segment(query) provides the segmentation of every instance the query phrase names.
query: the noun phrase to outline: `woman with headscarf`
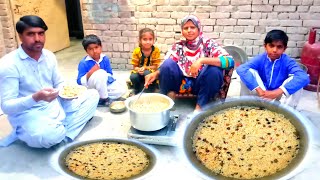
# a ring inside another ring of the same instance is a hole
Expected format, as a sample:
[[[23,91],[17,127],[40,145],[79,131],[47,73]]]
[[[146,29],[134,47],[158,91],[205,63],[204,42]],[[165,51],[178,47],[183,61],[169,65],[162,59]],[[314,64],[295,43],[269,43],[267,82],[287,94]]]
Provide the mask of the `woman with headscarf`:
[[[234,62],[231,56],[213,39],[208,39],[203,37],[199,19],[193,15],[188,15],[182,19],[181,27],[182,29],[182,36],[186,39],[175,43],[165,56],[165,61],[160,66],[158,70],[150,74],[145,77],[145,86],[148,87],[155,79],[159,78],[160,84],[160,93],[165,94],[174,99],[176,94],[182,91],[189,91],[196,95],[197,95],[197,103],[194,111],[199,111],[205,105],[218,93],[223,83],[223,69],[228,69],[234,67]]]

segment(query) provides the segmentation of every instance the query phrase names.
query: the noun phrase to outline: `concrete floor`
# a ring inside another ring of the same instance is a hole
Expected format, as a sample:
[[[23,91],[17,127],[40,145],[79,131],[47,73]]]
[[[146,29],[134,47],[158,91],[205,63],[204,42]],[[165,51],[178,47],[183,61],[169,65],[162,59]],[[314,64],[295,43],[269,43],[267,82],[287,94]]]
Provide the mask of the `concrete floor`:
[[[27,147],[23,142],[18,141],[8,147],[4,148],[0,148],[0,179],[28,179],[32,180],[37,179],[70,179],[60,174],[52,157],[54,157],[60,147],[55,147],[48,149],[36,149]],[[115,137],[125,138],[130,127],[129,115],[128,111],[118,114],[112,114],[106,107],[97,109],[95,116],[86,126],[76,140],[79,141],[98,138]],[[167,172],[171,171],[176,175],[170,175],[170,173],[159,173],[155,176],[149,179],[201,179],[191,171],[185,168],[185,163],[181,163],[180,159],[181,153],[180,149],[175,147],[159,146],[153,146],[163,155],[167,155],[162,159],[163,165],[163,170]],[[79,60],[86,54],[79,41],[71,41],[71,47],[56,53],[60,70],[67,81],[72,81],[76,79],[77,73],[77,67]],[[317,100],[316,93],[308,91],[304,91],[304,95],[296,109],[309,118],[320,132],[320,104]],[[193,110],[195,104],[195,100],[176,100],[177,110],[172,113],[182,115],[182,119],[186,122],[186,118]],[[308,173],[308,179],[317,179],[320,175],[317,169],[320,167],[319,160],[315,163],[318,168],[310,168],[305,174],[299,175],[291,179],[305,179]],[[10,132],[11,128],[4,114],[0,118],[0,139]],[[117,79],[125,82],[129,76],[130,71],[113,71]]]

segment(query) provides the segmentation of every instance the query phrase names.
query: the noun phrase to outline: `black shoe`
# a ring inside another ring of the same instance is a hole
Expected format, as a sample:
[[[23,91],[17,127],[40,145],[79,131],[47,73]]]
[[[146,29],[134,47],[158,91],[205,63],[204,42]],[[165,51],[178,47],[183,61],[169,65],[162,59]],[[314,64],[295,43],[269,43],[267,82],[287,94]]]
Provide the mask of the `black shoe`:
[[[103,107],[106,101],[106,99],[102,99],[100,98],[98,102],[98,107]]]
[[[100,98],[98,103],[98,107],[109,107],[109,106],[113,101],[112,100],[108,98],[104,99]]]
[[[125,101],[126,99],[127,98],[119,97],[121,98],[118,98],[114,101]]]
[[[112,102],[113,102],[115,101],[109,98],[108,97],[105,103],[105,107],[109,107],[110,106]]]

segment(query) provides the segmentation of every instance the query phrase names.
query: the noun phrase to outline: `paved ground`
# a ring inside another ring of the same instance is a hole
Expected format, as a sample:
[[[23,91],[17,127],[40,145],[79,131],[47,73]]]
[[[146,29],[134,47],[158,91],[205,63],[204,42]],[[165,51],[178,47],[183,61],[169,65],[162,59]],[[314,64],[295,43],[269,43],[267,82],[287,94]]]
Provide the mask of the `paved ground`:
[[[19,141],[6,148],[0,148],[0,180],[9,179],[68,179],[57,172],[56,164],[52,159],[56,154],[60,147],[55,147],[48,149],[36,149],[27,147],[24,143]],[[110,137],[120,137],[125,138],[129,128],[130,128],[129,115],[128,111],[118,114],[113,114],[109,112],[108,108],[98,108],[94,118],[90,121],[77,139],[77,141],[90,139]],[[153,175],[151,179],[201,179],[197,176],[188,170],[185,164],[180,162],[181,151],[178,147],[154,146],[163,155],[162,158],[163,167],[158,170],[157,176]],[[71,47],[56,54],[58,58],[61,72],[65,75],[67,80],[71,80],[75,79],[76,75],[77,64],[79,60],[85,53],[79,43],[73,43]],[[317,100],[315,92],[304,91],[304,95],[297,108],[303,115],[307,116],[320,132],[320,104]],[[177,104],[177,109],[174,113],[183,115],[184,119],[193,111],[195,101],[189,100],[180,100],[176,102]],[[303,174],[297,176],[292,179],[318,179],[315,177],[320,177],[318,170],[320,166],[319,160],[315,159],[314,165]],[[0,116],[0,139],[11,131],[9,123],[8,124],[4,115]],[[129,76],[129,71],[115,71],[115,76],[120,80],[125,81]],[[175,175],[170,175],[160,170],[165,170],[165,172],[172,171]]]

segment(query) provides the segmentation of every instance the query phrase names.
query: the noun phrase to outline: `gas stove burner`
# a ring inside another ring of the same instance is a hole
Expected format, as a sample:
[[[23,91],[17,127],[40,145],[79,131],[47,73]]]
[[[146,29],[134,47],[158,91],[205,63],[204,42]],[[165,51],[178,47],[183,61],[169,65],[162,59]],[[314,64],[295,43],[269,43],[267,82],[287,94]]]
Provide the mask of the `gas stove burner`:
[[[167,126],[159,130],[155,131],[141,131],[131,127],[128,133],[128,138],[130,138],[135,139],[148,144],[165,145],[172,146],[176,146],[177,137],[176,126],[178,122],[179,118],[179,115],[174,115],[170,117],[170,120]]]

